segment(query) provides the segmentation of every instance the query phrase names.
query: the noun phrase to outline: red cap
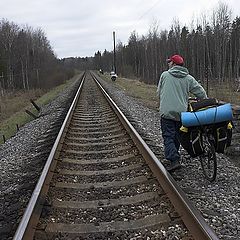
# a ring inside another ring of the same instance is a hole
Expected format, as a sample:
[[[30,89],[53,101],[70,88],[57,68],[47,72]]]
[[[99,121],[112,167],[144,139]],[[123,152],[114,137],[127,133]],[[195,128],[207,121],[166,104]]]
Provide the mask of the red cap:
[[[183,65],[184,64],[184,60],[183,57],[182,57],[179,55],[175,55],[171,56],[168,60],[167,58],[167,62],[171,62],[171,61],[176,64],[179,65]]]

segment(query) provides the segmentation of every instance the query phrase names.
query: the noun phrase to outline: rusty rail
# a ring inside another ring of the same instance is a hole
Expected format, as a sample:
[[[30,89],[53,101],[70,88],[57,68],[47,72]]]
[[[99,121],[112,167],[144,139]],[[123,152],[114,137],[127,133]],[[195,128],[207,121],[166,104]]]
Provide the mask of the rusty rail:
[[[209,225],[205,221],[199,211],[193,206],[184,193],[178,186],[175,181],[156,157],[117,106],[102,87],[97,79],[96,75],[92,73],[92,76],[96,81],[100,89],[116,114],[136,145],[138,149],[148,164],[161,186],[167,194],[170,200],[180,215],[189,230],[195,239],[207,240],[208,239],[219,239]],[[81,84],[70,108],[49,156],[42,174],[34,191],[25,213],[14,237],[15,240],[26,239],[32,239],[34,235],[36,225],[40,216],[42,207],[44,203],[46,194],[48,190],[50,182],[52,178],[60,152],[59,152],[63,144],[67,129],[70,123],[70,120],[81,92],[84,80],[82,80]]]

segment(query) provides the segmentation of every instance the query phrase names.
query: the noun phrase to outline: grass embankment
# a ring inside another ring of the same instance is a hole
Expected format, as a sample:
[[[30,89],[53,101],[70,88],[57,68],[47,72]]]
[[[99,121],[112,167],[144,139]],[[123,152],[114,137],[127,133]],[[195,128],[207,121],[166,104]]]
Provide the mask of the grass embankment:
[[[157,110],[158,106],[158,99],[156,95],[156,93],[157,87],[153,85],[149,85],[142,82],[138,80],[123,78],[118,77],[116,81],[114,82],[110,79],[110,75],[106,73],[107,74],[101,75],[102,74],[99,75],[101,78],[114,85],[119,89],[125,91],[127,95],[131,96],[138,99],[140,101],[146,106],[152,109],[153,109]]]
[[[228,102],[233,104],[240,105],[240,92],[236,92],[236,88],[234,89],[233,85],[230,83],[224,83],[220,85],[218,84],[214,84],[210,86],[209,93],[209,97],[213,97],[216,98],[225,102]]]
[[[115,82],[114,82],[110,79],[110,75],[106,73],[106,74],[103,75],[99,74],[100,78],[101,77],[108,82],[113,84],[118,88],[125,91],[127,94],[140,100],[144,105],[156,110],[158,107],[158,99],[156,95],[157,86],[155,85],[149,85],[139,81],[140,80],[135,80],[124,78],[120,78],[119,76]],[[240,93],[233,90],[231,85],[225,83],[220,85],[213,84],[215,85],[210,85],[209,90],[208,96],[211,97],[216,98],[223,101],[239,105],[240,101]],[[205,89],[206,91],[206,87],[204,85]]]
[[[38,113],[34,106],[30,103],[30,99],[33,99],[36,104],[41,107],[47,104],[57,97],[57,95],[70,85],[71,83],[75,81],[78,76],[76,76],[71,79],[67,81],[63,84],[56,87],[45,93],[43,90],[32,90],[28,92],[18,92],[13,95],[2,98],[0,98],[0,144],[3,143],[3,134],[7,140],[16,133],[17,129],[17,125],[20,127],[34,119],[26,113],[25,110],[28,110],[37,116]]]

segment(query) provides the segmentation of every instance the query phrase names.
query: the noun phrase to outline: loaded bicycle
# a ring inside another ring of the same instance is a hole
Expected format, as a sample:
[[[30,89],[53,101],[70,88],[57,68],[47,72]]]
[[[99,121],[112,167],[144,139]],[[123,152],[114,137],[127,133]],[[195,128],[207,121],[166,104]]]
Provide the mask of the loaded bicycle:
[[[189,111],[181,114],[182,126],[180,130],[180,134],[181,144],[191,157],[198,157],[200,161],[204,176],[206,177],[206,179],[212,182],[216,179],[217,171],[217,160],[216,153],[224,153],[224,150],[231,144],[232,128],[232,112],[231,105],[229,104],[220,105],[215,98],[210,99],[198,100],[194,98],[189,100]]]

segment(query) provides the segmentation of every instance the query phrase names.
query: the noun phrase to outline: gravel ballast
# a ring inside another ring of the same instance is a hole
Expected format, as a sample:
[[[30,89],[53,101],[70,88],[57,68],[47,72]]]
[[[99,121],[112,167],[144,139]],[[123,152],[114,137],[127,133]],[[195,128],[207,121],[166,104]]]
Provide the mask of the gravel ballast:
[[[37,147],[43,138],[50,135],[55,130],[51,128],[50,123],[60,124],[55,120],[61,118],[66,112],[66,108],[70,106],[70,100],[72,100],[78,83],[75,83],[56,98],[53,102],[42,108],[41,117],[23,126],[18,133],[4,144],[0,146],[0,169],[1,173],[0,212],[0,233],[1,239],[11,239],[14,233],[37,181],[51,148],[43,147],[44,151]],[[218,154],[218,169],[216,182],[210,183],[204,177],[198,160],[189,158],[183,149],[182,151],[182,160],[183,168],[175,173],[173,176],[188,196],[202,213],[207,222],[213,227],[220,239],[240,239],[240,197],[240,188],[238,184],[240,177],[239,169],[230,158],[222,154]],[[163,146],[160,128],[160,119],[158,111],[147,108],[142,103],[119,90],[114,86],[114,82],[109,84],[101,80],[101,82],[109,94],[118,105],[125,115],[129,118],[136,129],[149,145],[152,150],[160,159],[163,155]]]

